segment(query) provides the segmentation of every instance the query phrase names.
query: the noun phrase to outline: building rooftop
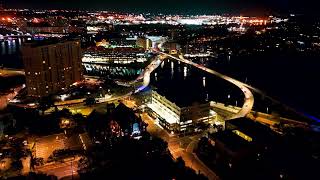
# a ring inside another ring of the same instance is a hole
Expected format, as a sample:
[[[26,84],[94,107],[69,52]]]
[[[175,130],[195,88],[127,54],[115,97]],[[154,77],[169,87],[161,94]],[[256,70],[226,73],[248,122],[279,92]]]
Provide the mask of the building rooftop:
[[[237,135],[233,132],[229,130],[227,130],[225,131],[219,132],[215,134],[212,134],[211,137],[220,142],[229,149],[234,152],[238,152],[244,149],[247,149],[252,143],[245,140],[239,136]]]
[[[160,106],[159,104],[155,104],[151,103],[152,104],[148,104],[149,109],[150,108],[159,115],[166,120],[169,124],[173,124],[179,122],[179,118],[174,114],[166,107],[164,106]]]
[[[240,131],[249,136],[254,140],[252,141],[266,142],[264,143],[269,142],[275,138],[276,138],[276,133],[272,131],[269,127],[264,125],[260,123],[247,118],[240,118],[232,120],[226,122],[226,129],[231,130],[236,130]]]

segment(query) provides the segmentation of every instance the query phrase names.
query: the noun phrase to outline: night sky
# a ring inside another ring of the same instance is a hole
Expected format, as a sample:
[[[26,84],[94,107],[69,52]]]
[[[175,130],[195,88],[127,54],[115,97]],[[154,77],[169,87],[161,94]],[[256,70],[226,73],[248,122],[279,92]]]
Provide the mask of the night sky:
[[[62,8],[85,9],[100,9],[120,11],[150,12],[177,13],[200,14],[205,13],[256,13],[261,14],[271,12],[280,12],[284,13],[291,12],[304,12],[315,13],[317,12],[317,8],[315,0],[243,0],[6,0],[6,7],[33,8],[42,8],[51,9]]]

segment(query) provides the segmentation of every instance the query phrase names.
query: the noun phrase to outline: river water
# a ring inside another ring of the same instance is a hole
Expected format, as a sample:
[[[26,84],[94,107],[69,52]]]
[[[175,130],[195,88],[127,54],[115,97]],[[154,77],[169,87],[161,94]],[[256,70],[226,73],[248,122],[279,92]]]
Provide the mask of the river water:
[[[268,94],[297,109],[313,116],[320,117],[320,112],[318,109],[318,102],[320,102],[320,86],[318,85],[320,82],[320,64],[319,57],[315,56],[289,56],[263,56],[239,57],[200,58],[193,59],[193,61],[207,66],[241,81],[252,85],[263,90]],[[173,101],[183,105],[187,105],[198,102],[215,101],[241,106],[243,102],[243,96],[240,90],[231,84],[213,76],[189,66],[172,61],[167,61],[153,73],[151,80],[151,85],[159,90],[158,91]],[[21,44],[27,39],[21,38],[4,41],[0,41],[0,66],[15,68],[23,68],[20,50],[21,50]],[[266,103],[255,103],[254,109],[264,112],[272,111],[272,108]],[[256,102],[260,100],[255,98]]]
[[[197,69],[189,65],[184,64],[176,61],[167,60],[162,63],[159,68],[154,71],[151,76],[151,86],[159,93],[164,96],[169,100],[176,103],[178,106],[182,107],[189,106],[196,103],[204,103],[209,101],[213,101],[227,103],[233,105],[242,105],[244,97],[240,89],[224,80],[212,75]]]
[[[320,78],[320,56],[306,55],[283,55],[271,55],[267,56],[261,55],[242,57],[228,57],[228,56],[216,58],[203,58],[193,59],[195,62],[206,65],[207,67],[212,68],[222,73],[249,84],[262,90],[271,96],[309,116],[316,116],[316,119],[320,119],[320,113],[318,104],[320,101],[320,87],[319,85],[320,81],[319,76]],[[264,106],[261,111],[267,111]],[[255,105],[259,105],[256,102]]]
[[[23,67],[23,63],[21,57],[21,51],[20,53],[22,43],[26,41],[28,39],[22,38],[15,38],[17,39],[12,39],[4,41],[0,41],[0,65],[5,67],[16,68],[21,68]]]

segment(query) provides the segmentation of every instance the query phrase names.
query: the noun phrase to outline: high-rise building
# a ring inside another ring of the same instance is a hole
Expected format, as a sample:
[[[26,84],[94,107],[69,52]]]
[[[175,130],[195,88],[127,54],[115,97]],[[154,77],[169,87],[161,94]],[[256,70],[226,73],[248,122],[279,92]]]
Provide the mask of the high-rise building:
[[[150,39],[143,37],[138,37],[136,41],[136,45],[145,49],[146,50],[150,50],[148,49],[152,48],[152,41]]]
[[[62,91],[70,87],[73,83],[81,81],[83,79],[82,64],[81,60],[82,56],[81,52],[80,41],[76,40],[65,40],[61,41],[51,40],[45,40],[43,41],[26,43],[22,50],[24,66],[25,66],[26,79],[26,83],[29,96],[41,97],[56,93],[57,92]]]

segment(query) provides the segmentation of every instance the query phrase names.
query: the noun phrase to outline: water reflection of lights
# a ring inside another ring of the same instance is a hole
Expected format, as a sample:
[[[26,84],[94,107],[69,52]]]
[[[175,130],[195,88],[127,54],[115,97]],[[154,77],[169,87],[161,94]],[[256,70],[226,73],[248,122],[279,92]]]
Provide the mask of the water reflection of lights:
[[[186,66],[184,68],[183,74],[184,72],[184,78],[186,78],[187,74],[187,70],[188,70]]]

